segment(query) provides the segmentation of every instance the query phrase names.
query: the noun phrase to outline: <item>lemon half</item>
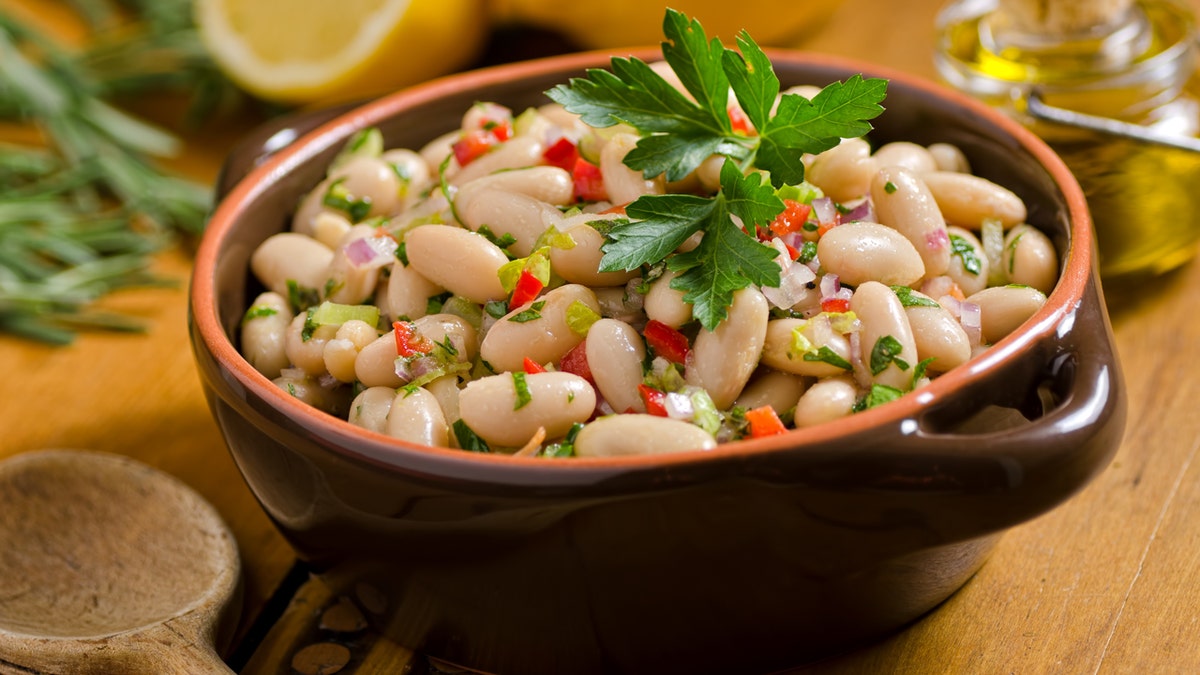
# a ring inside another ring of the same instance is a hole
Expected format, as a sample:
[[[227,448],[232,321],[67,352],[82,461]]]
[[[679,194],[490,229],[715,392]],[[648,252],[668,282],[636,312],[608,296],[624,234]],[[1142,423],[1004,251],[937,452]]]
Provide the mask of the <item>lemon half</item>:
[[[238,85],[256,96],[283,103],[331,103],[380,94],[451,72],[469,64],[483,48],[489,26],[484,0],[195,0],[195,19],[203,42],[217,65]]]

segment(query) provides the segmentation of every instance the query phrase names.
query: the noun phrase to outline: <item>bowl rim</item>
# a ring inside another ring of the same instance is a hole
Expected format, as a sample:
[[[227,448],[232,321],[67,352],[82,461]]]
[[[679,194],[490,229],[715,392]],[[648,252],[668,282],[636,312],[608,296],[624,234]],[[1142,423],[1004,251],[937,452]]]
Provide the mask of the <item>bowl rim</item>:
[[[215,289],[219,254],[242,211],[272,183],[360,128],[370,126],[414,106],[460,91],[559,71],[566,72],[606,66],[613,56],[635,56],[648,60],[660,57],[657,48],[620,50],[592,50],[493,66],[446,76],[366,102],[309,131],[253,169],[215,206],[196,253],[189,293],[190,316],[194,325],[193,342],[199,339],[212,358],[243,390],[297,423],[304,430],[326,440],[322,445],[337,453],[389,468],[416,467],[436,473],[459,474],[484,466],[496,480],[540,476],[555,472],[577,472],[587,467],[599,479],[629,470],[664,469],[726,459],[752,460],[765,454],[821,444],[879,427],[894,426],[903,434],[915,433],[921,412],[1040,341],[1052,338],[1059,322],[1077,309],[1094,274],[1091,219],[1082,190],[1062,160],[1042,140],[1012,118],[960,92],[916,75],[873,63],[804,50],[764,49],[774,62],[888,79],[976,115],[1009,136],[1047,172],[1064,199],[1070,235],[1058,281],[1044,305],[1021,327],[962,365],[942,375],[914,393],[836,421],[772,436],[722,444],[711,450],[596,458],[575,457],[560,463],[544,458],[481,453],[410,443],[359,427],[293,398],[252,367],[242,356],[222,326]]]

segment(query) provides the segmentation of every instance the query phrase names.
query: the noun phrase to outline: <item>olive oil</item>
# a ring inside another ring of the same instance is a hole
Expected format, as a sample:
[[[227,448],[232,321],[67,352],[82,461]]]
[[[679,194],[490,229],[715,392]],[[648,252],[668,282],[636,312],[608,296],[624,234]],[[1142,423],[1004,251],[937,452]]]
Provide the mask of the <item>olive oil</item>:
[[[1106,279],[1163,273],[1192,259],[1200,236],[1200,152],[1096,131],[1032,116],[1028,102],[1033,92],[1048,106],[1140,125],[1162,136],[1195,137],[1200,129],[1200,87],[1195,76],[1194,20],[1189,10],[1170,0],[1106,0],[1065,3],[1024,0],[963,0],[948,5],[938,18],[939,41],[935,58],[939,72],[948,83],[1014,115],[1044,139],[1060,155],[1082,185],[1096,226],[1101,275]]]

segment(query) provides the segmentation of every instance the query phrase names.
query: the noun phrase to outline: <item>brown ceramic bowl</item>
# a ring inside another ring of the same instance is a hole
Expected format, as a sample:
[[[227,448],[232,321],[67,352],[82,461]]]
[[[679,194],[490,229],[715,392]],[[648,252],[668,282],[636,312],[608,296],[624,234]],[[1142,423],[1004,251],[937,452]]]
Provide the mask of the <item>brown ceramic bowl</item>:
[[[1050,510],[1077,491],[1108,463],[1122,436],[1125,406],[1122,381],[1095,269],[1091,225],[1081,191],[1055,154],[1015,123],[962,96],[903,74],[813,55],[772,53],[783,84],[823,84],[861,72],[892,80],[872,140],[950,141],[965,150],[975,171],[1014,190],[1028,203],[1031,221],[1049,233],[1062,253],[1062,277],[1045,306],[1021,328],[967,364],[901,400],[810,430],[670,456],[548,461],[415,446],[362,430],[291,398],[242,360],[236,344],[237,325],[256,289],[247,269],[251,250],[266,237],[285,228],[302,194],[318,183],[328,162],[356,129],[380,126],[390,146],[415,146],[455,126],[470,103],[493,100],[518,108],[544,101],[541,92],[608,60],[595,52],[505,66],[435,81],[362,106],[322,123],[325,114],[287,121],[234,155],[222,184],[228,187],[197,254],[191,296],[193,347],[213,413],[249,486],[300,556],[336,588],[357,588],[373,621],[400,643],[475,669],[499,673],[768,672],[846,649],[897,630],[940,604],[980,567],[1002,531]],[[287,144],[300,129],[316,129]]]

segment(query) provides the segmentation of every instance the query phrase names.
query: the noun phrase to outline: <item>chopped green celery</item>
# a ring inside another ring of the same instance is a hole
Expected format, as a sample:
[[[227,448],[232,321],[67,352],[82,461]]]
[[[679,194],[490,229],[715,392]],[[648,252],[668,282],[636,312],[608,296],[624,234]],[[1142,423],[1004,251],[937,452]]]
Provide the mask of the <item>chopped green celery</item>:
[[[519,258],[508,262],[500,267],[497,273],[503,287],[507,293],[512,293],[523,270],[528,269],[540,281],[544,284],[549,284],[551,272],[549,256],[550,247],[541,247],[536,249],[526,258]]]
[[[353,159],[359,157],[380,157],[384,149],[382,133],[378,128],[371,127],[361,130],[354,134],[334,159],[326,172],[330,174]]]
[[[1004,241],[1005,235],[1002,224],[998,219],[990,218],[985,218],[981,225],[981,241],[985,255],[988,260],[989,267],[988,286],[1004,285],[1006,278],[1002,263],[1004,248]]]
[[[534,245],[534,250],[539,250],[543,248],[557,248],[563,250],[568,250],[572,249],[576,246],[576,242],[568,233],[559,231],[556,227],[551,226],[540,234]]]
[[[530,107],[527,108],[513,119],[513,134],[518,136],[523,135],[527,135],[533,128],[540,116],[536,108]]]
[[[805,181],[797,185],[784,185],[776,190],[777,196],[782,200],[791,200],[806,204],[810,203],[815,199],[824,196],[822,191],[816,186]]]
[[[340,325],[352,320],[360,320],[374,327],[379,323],[379,309],[372,305],[348,305],[325,301],[315,308],[311,320],[315,325]]]
[[[583,302],[576,300],[568,306],[566,314],[566,322],[571,331],[580,336],[586,336],[591,326],[601,318],[600,314]]]
[[[720,429],[722,421],[721,416],[709,394],[704,389],[699,389],[690,394],[690,399],[693,409],[692,423],[710,434],[715,436]]]
[[[460,296],[451,296],[444,301],[441,312],[457,316],[468,322],[471,326],[477,330],[481,328],[482,324],[483,310],[480,305]]]

